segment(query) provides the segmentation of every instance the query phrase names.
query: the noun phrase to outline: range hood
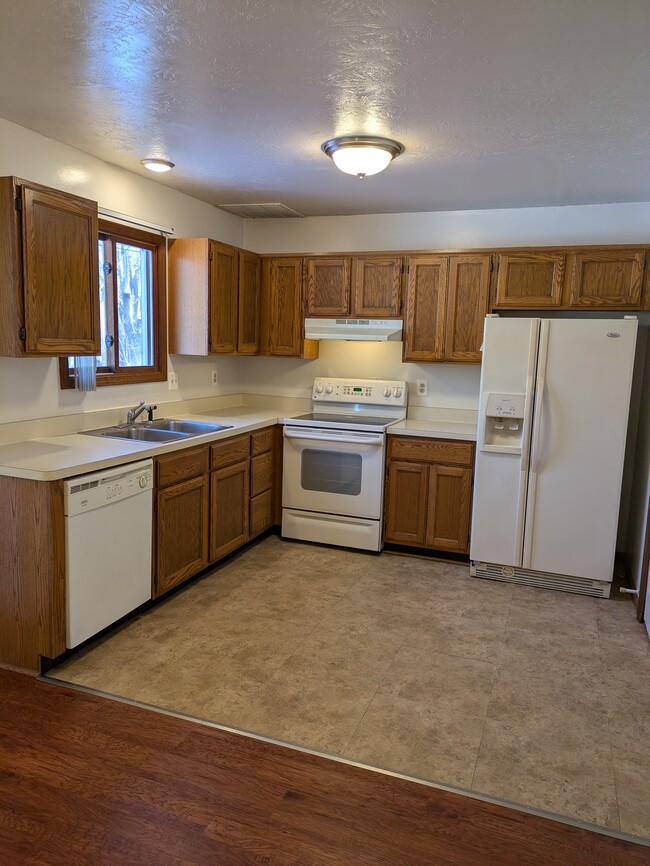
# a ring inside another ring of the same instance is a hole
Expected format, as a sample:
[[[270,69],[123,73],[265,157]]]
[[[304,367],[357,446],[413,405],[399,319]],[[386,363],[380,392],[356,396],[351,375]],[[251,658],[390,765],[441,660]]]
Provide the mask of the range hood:
[[[305,339],[322,340],[382,341],[398,341],[402,339],[402,331],[403,323],[401,319],[388,319],[382,320],[376,319],[330,318],[305,318]]]

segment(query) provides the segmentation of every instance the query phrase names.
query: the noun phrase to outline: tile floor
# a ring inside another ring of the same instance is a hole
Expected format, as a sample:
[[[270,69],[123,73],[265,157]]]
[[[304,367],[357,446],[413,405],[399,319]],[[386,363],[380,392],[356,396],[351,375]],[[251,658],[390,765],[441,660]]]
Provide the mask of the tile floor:
[[[270,536],[166,601],[73,657],[49,675],[60,679],[402,773],[482,793],[633,834],[650,837],[650,644],[628,598],[601,600],[469,578],[468,567],[382,553],[378,556],[289,542]]]

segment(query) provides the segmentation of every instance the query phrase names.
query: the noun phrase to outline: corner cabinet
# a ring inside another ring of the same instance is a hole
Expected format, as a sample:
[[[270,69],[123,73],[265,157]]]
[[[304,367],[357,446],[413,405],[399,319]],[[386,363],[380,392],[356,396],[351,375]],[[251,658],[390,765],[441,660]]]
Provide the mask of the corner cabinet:
[[[475,445],[470,442],[407,436],[389,435],[386,482],[384,540],[395,544],[464,554],[468,553],[472,497],[472,483]]]
[[[0,296],[2,307],[0,319],[0,356],[33,356],[96,355],[100,353],[98,261],[98,215],[96,202],[12,177],[0,178]]]
[[[462,255],[427,255],[408,257],[407,262],[403,360],[413,362],[439,362],[480,363],[484,316],[489,312],[489,296],[491,257],[488,253]]]
[[[220,354],[257,354],[259,344],[260,256],[207,238],[177,238],[169,243],[169,352],[175,354],[199,355]]]
[[[301,257],[269,257],[262,259],[262,275],[260,313],[260,354],[289,357],[310,358],[318,358],[318,342],[304,339],[304,312],[302,284],[303,261]]]

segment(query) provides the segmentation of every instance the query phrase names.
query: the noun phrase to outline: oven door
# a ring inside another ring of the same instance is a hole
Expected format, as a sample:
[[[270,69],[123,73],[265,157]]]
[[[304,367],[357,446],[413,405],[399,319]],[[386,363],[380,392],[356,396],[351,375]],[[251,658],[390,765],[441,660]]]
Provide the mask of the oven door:
[[[306,510],[320,513],[380,519],[382,514],[385,434],[286,426],[284,430],[283,477],[283,507]]]

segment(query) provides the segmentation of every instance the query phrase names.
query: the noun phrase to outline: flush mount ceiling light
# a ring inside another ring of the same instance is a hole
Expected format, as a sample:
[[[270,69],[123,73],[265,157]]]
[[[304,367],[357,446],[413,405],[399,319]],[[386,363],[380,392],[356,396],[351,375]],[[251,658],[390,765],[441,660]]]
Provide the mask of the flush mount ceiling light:
[[[166,160],[155,158],[148,158],[140,160],[142,165],[149,170],[158,173],[170,171],[175,165],[174,163]]]
[[[326,141],[321,147],[324,153],[332,158],[336,166],[342,171],[362,179],[367,176],[376,174],[384,170],[394,158],[404,151],[404,146],[394,140],[371,136],[341,136]]]

